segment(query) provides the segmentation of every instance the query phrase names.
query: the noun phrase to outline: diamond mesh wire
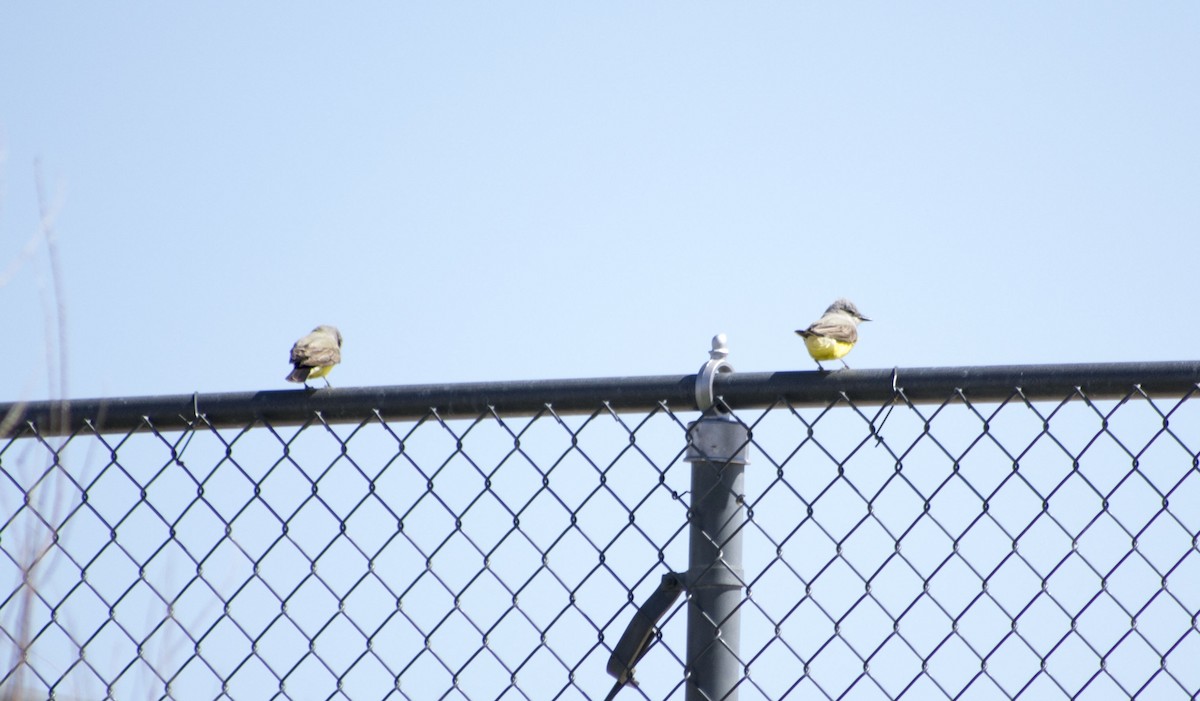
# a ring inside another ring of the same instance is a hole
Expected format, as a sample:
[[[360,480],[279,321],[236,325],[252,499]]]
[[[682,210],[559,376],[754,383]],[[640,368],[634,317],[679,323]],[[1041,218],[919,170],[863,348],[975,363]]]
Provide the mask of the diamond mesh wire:
[[[511,417],[487,411],[471,420],[441,418],[435,410],[416,421],[386,421],[376,412],[336,425],[315,414],[299,428],[252,422],[239,429],[156,430],[151,418],[139,432],[104,434],[85,429],[58,439],[29,430],[0,444],[0,654],[0,698],[601,699],[611,685],[605,662],[628,620],[667,570],[687,571],[689,502],[685,428],[696,412],[616,412],[599,399],[590,415]],[[1191,398],[1156,398],[1135,390],[1122,400],[1093,401],[1079,391],[1057,402],[1031,401],[1015,390],[1005,402],[973,403],[957,393],[936,404],[857,405],[845,399],[815,409],[787,403],[731,413],[752,431],[746,476],[740,698],[1190,698],[1200,690],[1200,551],[1200,404]],[[640,686],[623,689],[621,698],[679,698],[685,683],[686,604],[683,598],[660,624],[661,638],[637,667]]]

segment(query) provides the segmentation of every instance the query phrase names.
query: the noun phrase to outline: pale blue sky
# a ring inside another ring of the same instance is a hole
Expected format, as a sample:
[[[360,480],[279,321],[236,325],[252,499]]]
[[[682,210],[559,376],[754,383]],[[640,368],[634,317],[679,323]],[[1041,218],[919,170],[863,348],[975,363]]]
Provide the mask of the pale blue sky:
[[[185,7],[117,1],[68,8],[47,3],[0,8],[0,284],[6,374],[0,377],[0,401],[48,396],[45,310],[51,289],[45,246],[23,263],[19,252],[38,230],[34,162],[39,159],[56,220],[68,335],[68,395],[83,397],[284,389],[289,345],[318,323],[337,324],[345,335],[344,362],[329,378],[338,387],[472,381],[691,373],[702,365],[713,333],[727,332],[738,371],[813,369],[795,334],[838,296],[849,296],[872,319],[848,362],[859,368],[1195,359],[1200,340],[1195,324],[1200,231],[1200,6],[1194,3],[364,3],[353,5],[212,2]],[[802,435],[793,417],[777,411],[777,435],[761,424],[746,485],[756,510],[746,564],[758,574],[783,539],[801,569],[823,562],[801,535],[786,541],[801,504],[774,480],[782,469],[807,499],[834,462],[791,454]],[[746,630],[769,633],[800,589],[776,567],[763,575]],[[629,581],[662,566],[683,569],[683,540],[676,538],[661,565],[645,542],[610,557]],[[422,497],[414,471],[380,447],[382,479],[399,511]],[[623,587],[597,585],[586,613],[619,628],[629,616]],[[656,478],[631,450],[610,488],[633,504]],[[209,490],[223,517],[252,497],[251,483],[225,468]],[[91,504],[114,521],[140,491],[121,481],[92,488]],[[127,463],[160,470],[165,447],[145,433],[121,447]],[[258,470],[278,448],[276,436],[260,430],[238,440],[243,462]],[[907,468],[913,479],[944,479],[951,463],[926,443]],[[679,503],[643,509],[641,527],[674,534],[686,518]],[[151,495],[181,509],[191,474],[172,470],[152,485]],[[830,528],[865,509],[863,500],[837,493],[817,505]],[[894,467],[890,452],[860,450],[853,477],[865,485]],[[223,460],[227,447],[204,433],[186,457],[198,474]],[[897,411],[887,438],[902,448],[925,431],[921,414]],[[179,528],[178,545],[197,549],[225,531],[213,518]],[[127,523],[134,545],[163,537],[162,517],[141,513]],[[566,656],[600,643],[569,622],[553,630]],[[1081,541],[1099,563],[1128,542],[1098,529]],[[582,531],[605,534],[626,515],[604,499]],[[274,521],[253,513],[238,524],[240,545],[273,534]],[[986,563],[1005,540],[981,527],[964,549]],[[607,688],[600,647],[579,671],[582,689]],[[949,522],[979,503],[948,489],[935,505]],[[1129,458],[1104,440],[1088,456],[1098,475]],[[475,495],[473,482],[449,471],[438,485],[448,500]],[[904,489],[880,518],[919,517],[920,502]],[[845,421],[862,441],[860,417],[834,411],[821,427],[827,444]],[[991,513],[1024,516],[1028,492],[996,497]],[[1068,472],[1072,463],[1044,441],[1029,459]],[[683,615],[677,614],[655,656],[682,649]],[[1160,464],[1187,471],[1192,456],[1166,441]],[[820,581],[835,602],[860,581],[838,575]],[[626,450],[626,434],[611,427],[593,454]],[[361,483],[334,477],[323,494],[361,496]],[[364,510],[364,538],[386,532],[391,522]],[[340,445],[318,430],[306,437],[338,461]],[[678,665],[650,666],[666,689],[678,683]],[[1137,492],[1120,498],[1156,513],[1163,500]],[[1012,457],[995,451],[980,464],[1006,475]],[[1078,422],[1100,431],[1094,411],[1075,402]],[[95,537],[91,512],[80,512],[74,532]],[[587,470],[555,489],[591,489]],[[1028,547],[1067,548],[1032,530]],[[516,463],[501,476],[542,484]],[[1182,489],[1171,497],[1180,513],[1195,513]],[[431,613],[444,610],[438,596],[417,592]],[[1082,514],[1066,489],[1055,508]],[[300,462],[315,471],[324,453],[313,448]],[[411,569],[392,565],[383,575],[407,582]],[[685,489],[682,463],[671,471],[672,489]],[[903,586],[880,589],[882,597],[916,596]],[[538,533],[566,527],[541,513]],[[445,535],[430,516],[419,538]],[[1018,406],[1035,438],[1044,424]],[[591,568],[587,548],[562,548]],[[546,419],[542,428],[562,442],[562,428]],[[288,503],[287,482],[269,496]],[[665,441],[663,464],[681,448]],[[1114,657],[1114,670],[1143,669]],[[273,562],[266,581],[289,571]]]
[[[69,395],[90,396],[284,389],[289,344],[318,323],[337,324],[346,338],[343,365],[330,377],[335,386],[687,373],[701,365],[712,333],[727,332],[739,371],[812,368],[792,330],[813,320],[836,296],[847,295],[872,319],[849,361],[854,368],[1196,358],[1200,334],[1193,324],[1200,228],[1200,8],[1192,3],[855,3],[365,3],[334,8],[303,3],[210,3],[188,7],[124,2],[69,7],[32,3],[0,11],[0,133],[5,155],[0,206],[0,263],[7,265],[37,228],[33,162],[39,158],[56,210],[68,325]],[[49,287],[44,248],[0,290],[9,372],[0,381],[0,400],[46,397],[42,292]]]

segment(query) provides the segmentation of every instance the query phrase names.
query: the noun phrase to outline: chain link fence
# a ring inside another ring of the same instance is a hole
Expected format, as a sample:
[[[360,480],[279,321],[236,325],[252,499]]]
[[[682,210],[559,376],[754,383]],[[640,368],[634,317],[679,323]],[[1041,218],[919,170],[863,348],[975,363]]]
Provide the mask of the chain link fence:
[[[689,572],[689,524],[697,519],[688,462],[689,424],[700,418],[693,392],[696,376],[127,399],[0,407],[0,699],[600,699],[614,684],[605,667],[628,622],[668,572]],[[713,381],[719,413],[745,429],[747,464],[736,494],[739,587],[733,614],[716,622],[715,644],[736,660],[735,696],[742,699],[1193,698],[1200,689],[1200,467],[1200,363],[726,375]],[[707,698],[705,690],[690,687],[687,577],[682,596],[666,610],[623,698]]]

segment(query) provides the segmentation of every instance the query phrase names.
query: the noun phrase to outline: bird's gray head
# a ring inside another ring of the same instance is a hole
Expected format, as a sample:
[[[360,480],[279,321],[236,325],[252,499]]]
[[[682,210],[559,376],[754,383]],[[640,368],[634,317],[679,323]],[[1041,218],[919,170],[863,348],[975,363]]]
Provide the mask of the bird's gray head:
[[[342,336],[337,328],[331,325],[320,325],[314,329],[313,332],[320,332],[330,334],[336,338],[337,344],[340,348],[342,344]]]
[[[828,307],[824,314],[837,313],[845,314],[851,317],[856,321],[871,321],[867,317],[863,316],[852,302],[844,298],[840,298]]]

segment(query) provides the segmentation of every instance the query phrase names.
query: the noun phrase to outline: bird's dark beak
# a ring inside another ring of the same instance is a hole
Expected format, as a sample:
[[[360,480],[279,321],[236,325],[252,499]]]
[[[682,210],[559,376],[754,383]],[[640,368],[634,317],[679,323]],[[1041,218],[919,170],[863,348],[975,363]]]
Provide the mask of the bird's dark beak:
[[[869,321],[871,321],[872,320],[863,316],[859,316],[859,320],[864,322]]]

